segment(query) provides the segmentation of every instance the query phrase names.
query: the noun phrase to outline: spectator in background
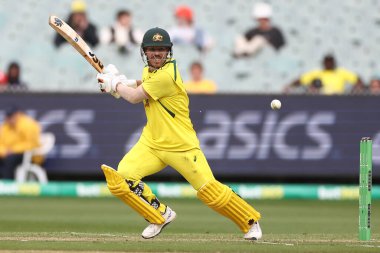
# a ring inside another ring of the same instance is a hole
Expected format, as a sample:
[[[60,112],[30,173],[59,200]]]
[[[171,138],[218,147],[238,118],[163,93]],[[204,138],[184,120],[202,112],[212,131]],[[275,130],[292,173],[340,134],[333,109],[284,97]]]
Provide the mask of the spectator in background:
[[[143,33],[138,29],[133,28],[132,23],[132,14],[127,10],[122,10],[117,13],[116,22],[112,26],[102,29],[100,35],[100,41],[104,44],[109,44],[113,43],[117,46],[120,53],[125,54],[129,52],[131,47],[135,45],[140,45],[142,41]]]
[[[324,57],[323,62],[323,69],[319,70],[313,70],[304,74],[298,79],[293,82],[284,89],[285,93],[288,93],[294,88],[300,87],[302,85],[308,90],[310,90],[310,86],[315,84],[319,82],[319,87],[321,95],[335,95],[344,94],[346,91],[346,84],[349,84],[355,86],[351,89],[351,93],[359,93],[363,91],[364,86],[360,78],[354,73],[346,69],[337,67],[337,65],[334,56],[329,54]]]
[[[253,12],[253,18],[258,22],[258,26],[250,29],[246,31],[244,35],[240,35],[235,39],[234,57],[238,58],[241,57],[245,57],[257,54],[261,49],[267,46],[272,46],[276,50],[278,50],[285,45],[284,37],[280,29],[276,27],[272,26],[271,21],[272,13],[272,9],[270,5],[266,3],[258,3],[254,5]]]
[[[20,65],[16,62],[11,62],[8,66],[7,73],[0,72],[0,92],[7,91],[22,91],[27,89],[27,85],[21,80],[21,70]]]
[[[169,34],[172,39],[173,44],[180,45],[192,45],[196,47],[199,51],[204,52],[210,50],[213,44],[212,38],[201,28],[194,25],[194,16],[193,12],[191,8],[187,6],[178,6],[175,11],[176,25],[169,30]]]
[[[192,63],[190,68],[191,76],[191,80],[187,82],[184,83],[186,90],[189,94],[212,94],[216,93],[217,88],[216,84],[212,81],[210,80],[204,79],[203,74],[203,67],[201,63],[199,62],[196,62]]]
[[[27,86],[21,79],[21,70],[20,65],[16,62],[11,62],[8,67],[7,78],[8,86],[8,90],[26,90]]]
[[[38,147],[39,146],[40,132],[40,124],[27,115],[18,108],[14,106],[12,106],[6,110],[5,122],[0,127],[0,174],[5,179],[13,179],[15,169],[22,161],[23,153]]]
[[[373,78],[370,82],[368,89],[368,93],[371,95],[380,95],[380,79],[378,78]]]
[[[86,11],[86,5],[84,1],[80,0],[74,0],[71,5],[71,12],[66,23],[74,29],[89,45],[93,47],[97,45],[99,41],[96,27],[88,21]],[[57,32],[54,43],[57,48],[63,44],[68,42],[61,36]]]

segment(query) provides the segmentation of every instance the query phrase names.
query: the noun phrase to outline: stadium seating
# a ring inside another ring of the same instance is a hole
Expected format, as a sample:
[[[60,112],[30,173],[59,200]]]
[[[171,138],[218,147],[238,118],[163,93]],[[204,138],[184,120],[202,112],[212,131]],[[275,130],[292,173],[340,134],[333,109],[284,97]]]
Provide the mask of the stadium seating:
[[[216,81],[220,92],[232,92],[261,93],[280,92],[284,85],[298,77],[302,72],[319,67],[323,55],[330,52],[335,54],[338,64],[359,73],[366,82],[375,74],[379,73],[376,56],[380,54],[380,39],[378,10],[380,6],[379,1],[335,0],[310,0],[306,1],[290,0],[266,1],[272,4],[274,12],[273,23],[282,28],[287,42],[285,48],[278,53],[269,48],[264,49],[256,58],[234,59],[231,54],[235,37],[254,25],[251,15],[253,1],[244,0],[228,1],[181,1],[169,0],[158,3],[153,0],[139,1],[93,0],[87,2],[89,19],[99,28],[112,24],[116,11],[125,7],[133,12],[135,26],[145,30],[153,26],[168,28],[174,23],[173,11],[178,4],[187,4],[194,9],[196,23],[205,28],[215,41],[215,47],[205,55],[200,55],[194,48],[175,47],[174,52],[185,80],[189,78],[189,64],[195,60],[200,60],[204,63],[207,77]],[[5,70],[10,61],[15,60],[21,63],[23,79],[32,91],[62,91],[97,92],[97,86],[94,79],[95,71],[75,52],[67,45],[55,50],[52,43],[55,33],[47,24],[48,16],[52,13],[65,19],[70,10],[71,0],[54,1],[48,0],[24,0],[22,5],[19,1],[2,0],[0,11],[0,29],[2,36],[0,43],[0,69]],[[128,77],[139,78],[143,65],[138,48],[129,55],[119,55],[113,46],[100,45],[93,49],[104,63],[114,63]],[[147,12],[146,6],[155,6],[155,12]]]

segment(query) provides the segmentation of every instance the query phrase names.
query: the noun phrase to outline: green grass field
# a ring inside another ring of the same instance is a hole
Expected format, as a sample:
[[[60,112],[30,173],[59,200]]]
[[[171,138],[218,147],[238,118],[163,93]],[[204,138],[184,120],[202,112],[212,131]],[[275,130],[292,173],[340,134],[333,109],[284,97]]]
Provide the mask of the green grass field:
[[[271,200],[249,201],[264,215],[261,224],[264,234],[262,240],[257,242],[245,241],[237,228],[233,223],[209,209],[196,199],[164,199],[178,214],[178,218],[157,237],[151,240],[144,240],[139,235],[148,223],[135,214],[118,200],[113,198],[92,199],[88,198],[40,198],[0,197],[0,252],[118,252],[380,252],[380,201],[373,202],[372,231],[372,240],[368,242],[361,242],[357,240],[358,220],[358,201]]]

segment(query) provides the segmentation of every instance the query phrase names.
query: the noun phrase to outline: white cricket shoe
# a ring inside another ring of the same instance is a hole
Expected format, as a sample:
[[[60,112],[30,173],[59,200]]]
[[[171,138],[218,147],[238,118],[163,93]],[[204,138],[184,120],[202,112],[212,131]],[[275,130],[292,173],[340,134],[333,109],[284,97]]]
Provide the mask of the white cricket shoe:
[[[244,235],[244,239],[249,240],[259,240],[262,236],[262,231],[258,222],[255,222],[251,227],[249,231]]]
[[[170,207],[166,206],[166,209],[164,214],[163,215],[165,222],[162,224],[150,224],[147,228],[146,227],[142,233],[142,237],[145,239],[150,239],[156,236],[160,233],[162,229],[176,218],[176,214]]]

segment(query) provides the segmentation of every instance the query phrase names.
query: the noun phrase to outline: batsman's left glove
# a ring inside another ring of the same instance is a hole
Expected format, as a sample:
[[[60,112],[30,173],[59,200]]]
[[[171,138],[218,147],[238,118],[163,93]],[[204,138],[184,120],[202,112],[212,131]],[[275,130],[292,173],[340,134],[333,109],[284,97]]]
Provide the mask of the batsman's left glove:
[[[127,80],[126,76],[122,75],[117,75],[110,73],[105,74],[101,73],[98,73],[97,76],[98,83],[102,92],[113,93],[117,93],[116,89],[116,85],[119,83],[127,82]]]
[[[103,70],[103,74],[107,74],[110,73],[116,75],[120,74],[119,73],[119,70],[117,69],[115,65],[111,64],[108,64]],[[120,95],[115,91],[110,91],[112,92],[108,92],[117,99],[121,98],[120,97]],[[100,88],[102,92],[106,92],[105,91],[101,89],[103,88]]]

